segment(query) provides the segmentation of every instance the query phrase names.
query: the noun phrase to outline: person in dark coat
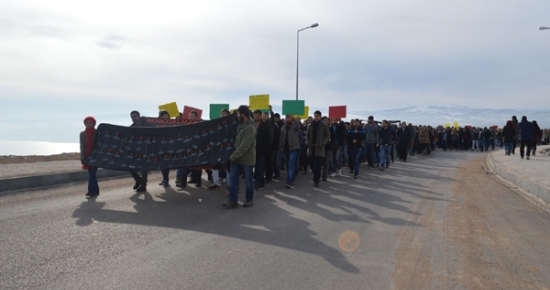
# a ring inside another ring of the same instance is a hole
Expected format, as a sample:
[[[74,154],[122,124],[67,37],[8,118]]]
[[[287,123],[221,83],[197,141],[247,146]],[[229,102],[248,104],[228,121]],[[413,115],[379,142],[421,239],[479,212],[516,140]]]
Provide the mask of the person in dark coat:
[[[529,160],[531,149],[532,141],[534,130],[533,124],[527,120],[526,116],[523,116],[521,121],[518,125],[520,141],[520,156],[522,160],[524,157],[524,150],[526,146],[527,148],[527,155],[526,159]]]
[[[512,146],[513,141],[514,143],[515,137],[515,132],[512,121],[508,120],[503,130],[503,140],[505,151],[505,155],[509,156],[511,154]]]
[[[255,188],[263,188],[265,185],[265,177],[264,175],[266,162],[266,158],[271,157],[271,150],[272,142],[271,129],[270,125],[269,120],[262,119],[262,114],[261,110],[254,110],[254,119],[256,126],[257,133],[256,146],[256,155],[255,176],[254,174],[255,182]]]
[[[402,127],[397,130],[398,144],[397,152],[399,156],[399,159],[405,162],[406,162],[408,154],[407,154],[409,142],[411,138],[411,132],[409,127],[408,127],[406,122],[402,122],[401,126]]]

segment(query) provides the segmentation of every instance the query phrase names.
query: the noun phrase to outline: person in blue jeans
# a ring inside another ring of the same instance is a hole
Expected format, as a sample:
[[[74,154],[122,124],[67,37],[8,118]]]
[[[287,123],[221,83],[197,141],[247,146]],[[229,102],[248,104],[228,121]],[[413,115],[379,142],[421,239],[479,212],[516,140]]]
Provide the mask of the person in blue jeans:
[[[95,118],[89,116],[84,119],[85,131],[80,132],[80,158],[82,165],[82,169],[88,171],[88,192],[84,195],[88,198],[93,198],[99,196],[99,188],[97,179],[96,175],[97,171],[97,168],[85,164],[84,162],[92,153],[94,137],[96,133],[96,129],[95,128],[96,122]]]
[[[239,173],[242,171],[244,173],[246,186],[246,200],[242,207],[253,207],[254,185],[253,167],[256,163],[256,141],[257,133],[255,123],[250,118],[250,111],[247,105],[241,105],[237,110],[237,115],[239,119],[239,125],[236,132],[234,145],[235,149],[230,158],[231,163],[230,174],[230,184],[229,188],[230,194],[229,201],[223,204],[223,208],[230,209],[238,208]]]
[[[383,120],[382,126],[379,130],[380,142],[380,170],[383,171],[389,168],[390,160],[390,154],[395,138],[395,132],[388,123],[387,120]]]
[[[352,120],[350,128],[347,135],[347,142],[351,153],[352,161],[350,164],[350,169],[352,170],[354,175],[354,179],[357,179],[359,172],[361,162],[361,158],[363,150],[363,143],[365,139],[365,132],[361,126],[360,121],[356,119],[357,120]]]
[[[284,124],[281,128],[279,142],[279,147],[286,164],[287,164],[287,169],[286,188],[292,188],[292,184],[295,182],[297,160],[300,150],[300,142],[301,126],[298,120],[294,118],[292,114],[290,114],[285,116],[285,120]]]

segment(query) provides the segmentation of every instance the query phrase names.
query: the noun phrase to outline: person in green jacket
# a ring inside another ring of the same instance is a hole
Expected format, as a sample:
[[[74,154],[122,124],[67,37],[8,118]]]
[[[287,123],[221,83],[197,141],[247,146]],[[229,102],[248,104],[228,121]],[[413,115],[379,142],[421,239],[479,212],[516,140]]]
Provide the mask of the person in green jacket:
[[[230,171],[230,194],[229,201],[222,206],[227,209],[238,208],[238,202],[239,175],[241,171],[244,173],[246,186],[246,200],[242,207],[250,207],[253,205],[254,183],[253,168],[256,162],[256,139],[257,133],[254,121],[250,119],[250,111],[248,106],[242,105],[237,110],[237,115],[239,119],[239,125],[237,129],[234,144],[235,150],[230,157],[231,164]]]
[[[324,164],[325,152],[325,146],[329,141],[330,137],[330,133],[328,125],[324,122],[321,121],[321,115],[322,115],[320,111],[315,111],[314,115],[314,119],[308,126],[306,134],[307,138],[307,155],[309,158],[309,164],[313,173],[313,179],[315,187],[319,187],[319,184],[321,172],[321,168]]]

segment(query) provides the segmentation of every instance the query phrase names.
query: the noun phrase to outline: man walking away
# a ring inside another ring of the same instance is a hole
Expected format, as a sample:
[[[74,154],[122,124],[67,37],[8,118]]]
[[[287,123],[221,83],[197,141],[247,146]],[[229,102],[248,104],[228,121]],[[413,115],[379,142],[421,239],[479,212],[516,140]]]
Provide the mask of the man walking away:
[[[526,159],[529,160],[531,151],[532,137],[534,132],[534,128],[532,123],[528,121],[526,116],[523,116],[521,121],[518,125],[520,144],[520,156],[522,160],[524,157],[525,152],[524,151],[525,147],[527,147],[527,155]]]

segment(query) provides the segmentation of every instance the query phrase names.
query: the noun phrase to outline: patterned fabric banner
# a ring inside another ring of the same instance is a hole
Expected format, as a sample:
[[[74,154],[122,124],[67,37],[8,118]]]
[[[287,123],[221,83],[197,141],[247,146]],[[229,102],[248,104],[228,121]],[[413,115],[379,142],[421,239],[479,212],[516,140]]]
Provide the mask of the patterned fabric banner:
[[[108,124],[100,124],[97,129],[93,150],[89,158],[85,160],[85,164],[100,168],[119,170],[138,170],[149,171],[174,168],[195,167],[213,167],[227,161],[234,150],[233,145],[236,130],[238,126],[238,120],[235,114],[225,117],[193,124],[167,127],[127,127]],[[155,118],[141,118],[146,120]]]

